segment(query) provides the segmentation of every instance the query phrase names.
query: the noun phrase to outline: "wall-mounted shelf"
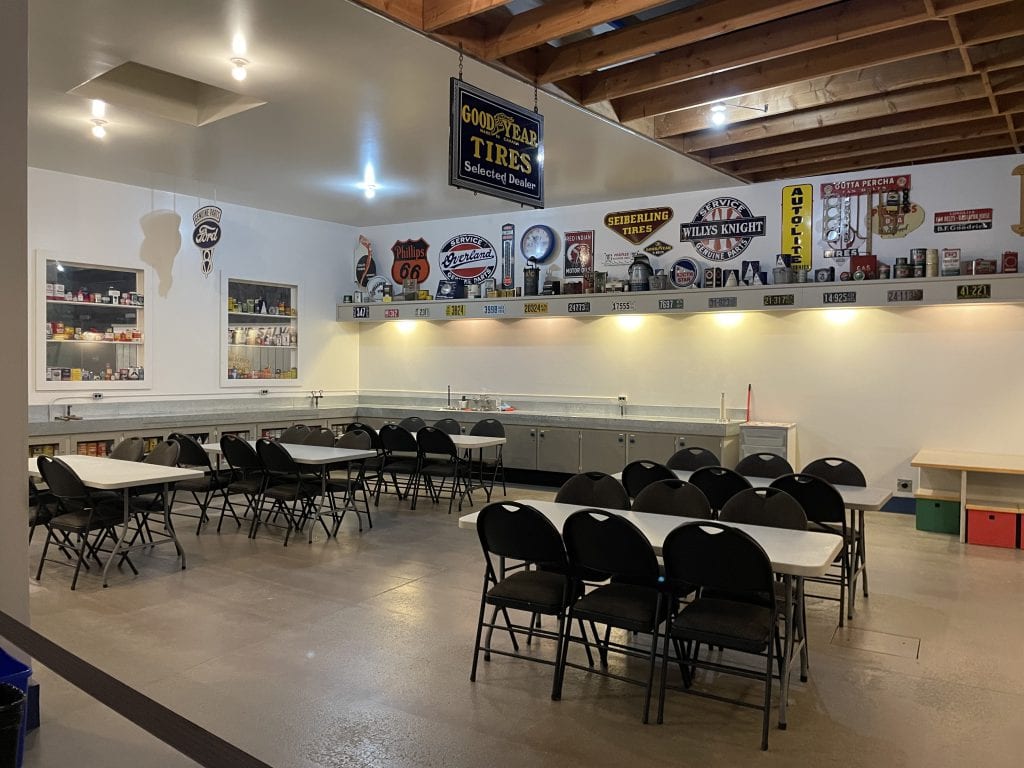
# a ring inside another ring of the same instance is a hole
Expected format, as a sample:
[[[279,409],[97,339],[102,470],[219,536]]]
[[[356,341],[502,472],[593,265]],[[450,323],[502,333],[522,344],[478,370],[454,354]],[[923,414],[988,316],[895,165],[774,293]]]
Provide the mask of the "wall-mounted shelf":
[[[905,307],[997,303],[1024,303],[1024,275],[1015,274],[986,275],[892,280],[849,281],[825,283],[799,283],[753,287],[702,289],[682,289],[663,291],[518,297],[510,299],[477,299],[442,301],[342,304],[337,306],[337,320],[344,322],[385,322],[401,320],[519,319],[541,317],[587,317],[638,314],[685,314],[728,311],[790,311],[802,309],[873,307]]]

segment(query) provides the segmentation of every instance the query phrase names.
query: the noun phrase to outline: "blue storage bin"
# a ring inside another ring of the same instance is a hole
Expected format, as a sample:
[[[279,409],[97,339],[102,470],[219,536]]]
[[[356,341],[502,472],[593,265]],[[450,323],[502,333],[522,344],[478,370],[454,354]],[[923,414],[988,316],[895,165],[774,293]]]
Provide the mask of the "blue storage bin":
[[[31,675],[31,669],[27,665],[0,649],[0,682],[7,683],[16,687],[26,694],[26,703],[22,711],[22,718],[17,759],[16,765],[20,768],[22,764],[26,727],[28,681]]]

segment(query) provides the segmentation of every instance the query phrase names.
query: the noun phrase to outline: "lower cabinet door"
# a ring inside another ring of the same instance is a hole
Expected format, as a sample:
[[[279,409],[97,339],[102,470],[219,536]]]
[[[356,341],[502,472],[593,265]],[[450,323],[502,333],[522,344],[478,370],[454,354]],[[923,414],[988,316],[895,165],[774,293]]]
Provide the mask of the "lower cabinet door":
[[[628,432],[626,438],[626,455],[627,463],[641,459],[645,459],[664,464],[672,454],[676,451],[677,439],[676,435],[662,433]]]
[[[504,467],[531,470],[537,470],[537,427],[505,424],[506,442],[502,449],[502,459]]]
[[[627,435],[626,431],[601,430],[581,430],[581,463],[582,471],[598,471],[613,474],[622,470],[625,464]]]
[[[580,470],[580,431],[576,429],[564,428],[538,428],[537,453],[537,470],[576,474]]]

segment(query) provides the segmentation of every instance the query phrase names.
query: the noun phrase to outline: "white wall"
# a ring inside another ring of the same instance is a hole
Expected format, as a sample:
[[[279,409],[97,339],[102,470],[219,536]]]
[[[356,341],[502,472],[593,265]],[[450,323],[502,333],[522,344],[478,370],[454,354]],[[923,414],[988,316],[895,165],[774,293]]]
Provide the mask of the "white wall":
[[[555,395],[614,396],[625,391],[633,403],[716,407],[720,391],[726,391],[730,407],[742,407],[748,383],[753,386],[753,419],[797,421],[801,462],[822,455],[846,455],[861,465],[872,481],[894,487],[896,477],[913,477],[908,461],[920,447],[953,447],[981,451],[1017,451],[1024,424],[1019,385],[1024,378],[1024,306],[1012,305],[645,317],[636,330],[625,330],[618,319],[426,322],[361,326],[360,347],[360,388],[435,391],[491,391],[505,395]],[[961,247],[965,257],[998,258],[1002,250],[1022,250],[1024,241],[1010,232],[1018,211],[1019,180],[1010,173],[1020,159],[1014,156],[912,168],[913,200],[927,209],[924,226],[904,239],[875,241],[875,252],[889,262],[912,247]],[[673,207],[676,217],[654,237],[676,246],[661,262],[693,254],[690,244],[679,244],[679,226],[715,193],[693,193],[607,204],[369,229],[364,232],[375,243],[379,272],[389,273],[392,242],[422,236],[431,244],[432,282],[437,281],[437,247],[448,237],[463,232],[478,233],[499,244],[501,223],[515,221],[518,235],[528,223],[548,223],[560,233],[577,228],[596,230],[598,265],[603,252],[637,250],[601,225],[605,212],[664,204]],[[741,259],[758,258],[769,264],[779,247],[780,184],[761,184],[732,190],[758,215],[768,216],[768,236],[754,240],[746,253],[724,267],[738,267]],[[936,236],[932,228],[933,211],[993,207],[993,230]],[[815,263],[820,263],[820,205],[815,214]],[[867,171],[835,178],[862,178],[896,173]]]
[[[351,266],[353,230],[343,225],[222,203],[222,241],[215,249],[213,274],[207,278],[200,273],[199,251],[191,242],[193,211],[212,200],[29,168],[29,269],[30,319],[35,329],[35,250],[51,251],[65,260],[146,269],[146,312],[150,330],[146,343],[146,378],[152,388],[129,395],[134,398],[178,397],[210,393],[251,395],[261,384],[243,390],[222,387],[221,353],[223,304],[221,272],[233,277],[297,284],[299,288],[300,378],[293,389],[354,390],[358,382],[356,329],[335,323],[335,308],[348,288],[341,281]],[[157,271],[144,261],[143,218],[155,211],[176,212],[180,217],[180,249],[174,259],[165,296]],[[30,404],[44,404],[63,393],[36,390],[36,350],[30,339]]]

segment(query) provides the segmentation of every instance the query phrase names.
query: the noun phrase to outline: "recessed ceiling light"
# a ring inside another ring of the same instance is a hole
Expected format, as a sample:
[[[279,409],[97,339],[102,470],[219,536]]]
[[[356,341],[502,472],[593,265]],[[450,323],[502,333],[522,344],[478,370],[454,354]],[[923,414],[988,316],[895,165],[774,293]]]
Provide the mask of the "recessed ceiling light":
[[[356,186],[363,190],[364,194],[367,199],[374,199],[378,186],[375,179],[375,173],[372,164],[368,162],[365,167],[364,172],[364,180]]]
[[[237,57],[231,59],[232,66],[231,75],[237,81],[244,81],[247,76],[247,67],[249,63],[246,59]]]
[[[103,139],[106,135],[106,131],[105,127],[106,121],[99,119],[92,119],[93,126],[91,130],[92,135],[98,139]]]
[[[711,108],[711,121],[714,125],[719,126],[723,125],[727,120],[725,112],[726,108],[724,104],[714,104]]]

